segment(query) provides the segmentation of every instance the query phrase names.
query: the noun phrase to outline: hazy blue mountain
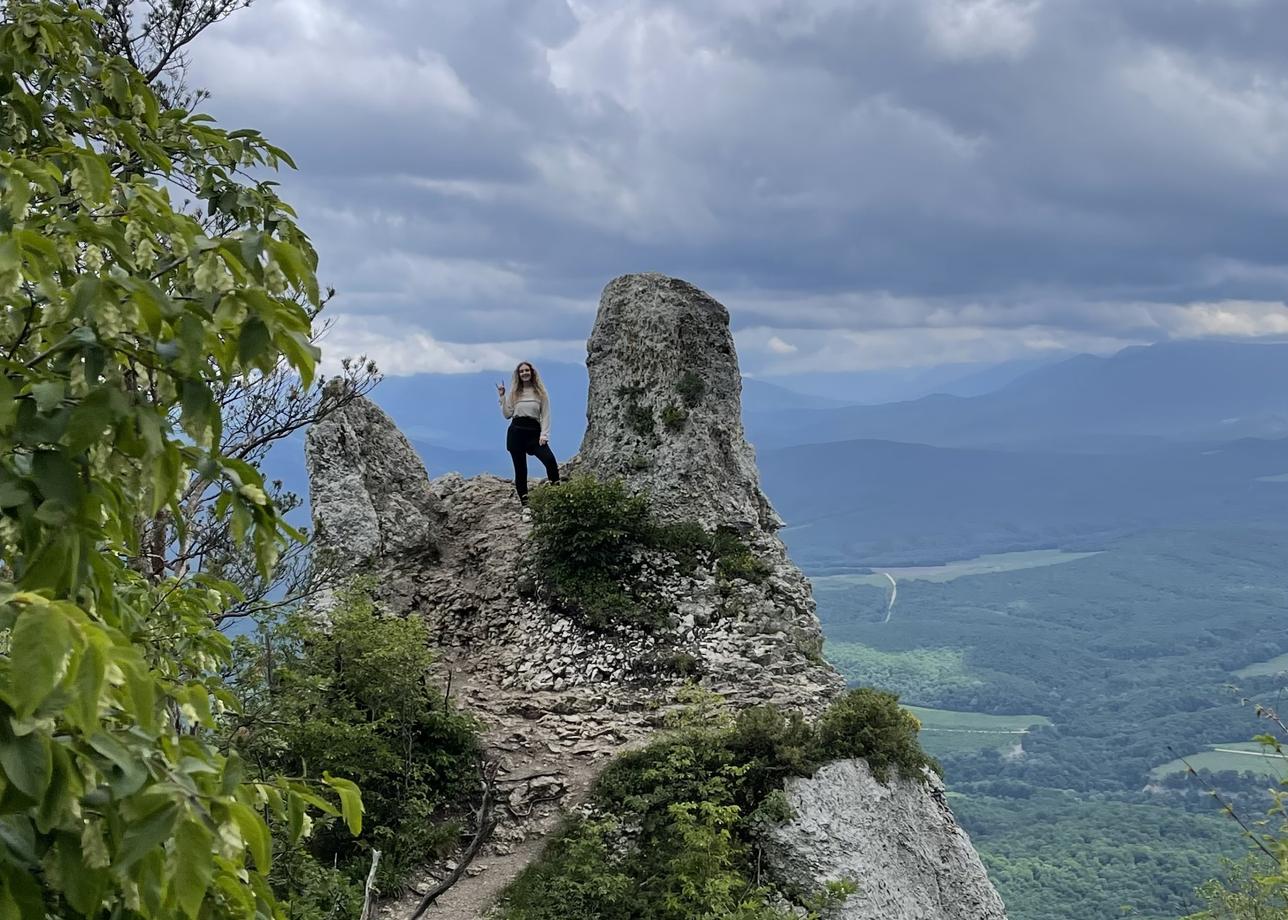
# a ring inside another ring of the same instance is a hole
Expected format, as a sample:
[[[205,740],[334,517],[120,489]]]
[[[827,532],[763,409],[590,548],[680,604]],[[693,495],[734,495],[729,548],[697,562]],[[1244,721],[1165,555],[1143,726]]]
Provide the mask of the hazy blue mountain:
[[[373,400],[382,407],[411,439],[423,445],[470,451],[500,449],[504,459],[504,435],[506,423],[497,410],[495,385],[504,375],[493,373],[429,374],[385,378],[372,393]],[[542,363],[539,368],[552,396],[555,449],[570,455],[578,449],[584,429],[588,380],[585,365]],[[747,378],[743,380],[743,403],[757,411],[792,411],[835,408],[851,404],[843,400],[799,392],[776,382]]]
[[[1116,503],[1131,511],[1134,523],[1148,522],[1147,508],[1196,507],[1183,490],[1197,490],[1198,515],[1222,504],[1228,492],[1208,488],[1208,475],[1233,488],[1227,447],[1216,464],[1192,446],[1174,450],[1168,442],[1181,438],[1288,431],[1288,345],[1194,342],[1129,349],[1110,358],[1080,356],[1027,372],[994,392],[974,397],[935,396],[889,405],[836,407],[827,398],[763,380],[744,379],[744,420],[759,451],[766,484],[782,511],[797,524],[831,513],[834,523],[813,523],[813,534],[788,537],[810,553],[839,539],[840,556],[872,556],[882,561],[961,557],[947,546],[1011,548],[1105,531]],[[496,408],[494,373],[387,378],[372,395],[416,444],[432,477],[446,472],[510,474],[502,418]],[[584,365],[542,364],[554,397],[554,449],[562,461],[577,451],[584,428],[586,381]],[[301,435],[274,450],[266,471],[299,493],[305,492]],[[1257,476],[1288,472],[1280,442],[1248,441],[1242,454],[1265,453]],[[990,449],[936,451],[917,444],[973,448],[995,445],[1024,453],[1012,456]],[[1141,454],[1133,460],[1069,455],[1089,451]],[[1262,483],[1245,487],[1275,498],[1284,484]],[[817,443],[793,451],[775,450],[808,441]],[[1231,507],[1243,509],[1249,496],[1241,493]]]
[[[992,363],[957,363],[932,366],[858,371],[802,373],[766,379],[798,393],[820,396],[850,405],[869,405],[908,401],[935,394],[974,396],[996,390],[1028,372],[1069,357],[1071,352],[1045,354],[1039,358]],[[772,406],[744,404],[744,410],[772,409]]]
[[[1148,448],[1160,440],[1229,439],[1248,436],[1278,437],[1288,433],[1288,344],[1237,343],[1204,341],[1133,347],[1106,358],[1083,355],[1026,373],[994,392],[972,397],[936,395],[902,403],[791,411],[748,411],[745,418],[752,442],[764,448],[865,438],[939,445],[1074,450],[1112,450]]]
[[[502,443],[501,449],[485,450],[455,450],[415,439],[411,439],[412,444],[421,456],[430,479],[452,472],[468,477],[484,473],[491,473],[508,477],[512,475],[512,462]],[[529,461],[533,476],[541,469],[539,462],[534,459]]]
[[[835,408],[854,404],[854,401],[802,392],[776,382],[772,382],[764,379],[744,377],[742,381],[742,402],[744,407],[753,407],[757,411],[774,411]]]
[[[1071,352],[1050,352],[1040,358],[1010,361],[982,366],[974,365],[950,365],[954,368],[961,368],[960,374],[936,385],[932,391],[916,395],[921,396],[939,394],[962,397],[978,396],[993,392],[1034,371],[1075,357]]]
[[[1248,522],[1288,518],[1288,439],[1272,441],[1245,440],[1219,445],[1178,445],[1127,454],[1077,454],[949,448],[871,440],[825,443],[758,452],[763,487],[789,527],[782,534],[797,561],[814,572],[850,570],[869,565],[934,563],[986,553],[1041,548],[1095,548],[1108,539],[1140,530],[1222,522]]]

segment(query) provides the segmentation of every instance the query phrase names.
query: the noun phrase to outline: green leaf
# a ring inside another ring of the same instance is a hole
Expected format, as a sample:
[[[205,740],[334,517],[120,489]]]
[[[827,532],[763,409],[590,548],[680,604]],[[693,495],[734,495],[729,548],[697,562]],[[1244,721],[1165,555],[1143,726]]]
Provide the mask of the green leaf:
[[[21,736],[14,736],[5,719],[0,727],[0,766],[9,782],[21,793],[38,803],[49,785],[52,772],[52,760],[49,737],[35,732]]]
[[[185,432],[196,441],[201,441],[210,427],[215,406],[213,397],[209,388],[204,381],[193,379],[183,381],[181,392],[182,424]]]
[[[114,409],[113,391],[102,388],[92,392],[77,406],[73,410],[62,440],[71,454],[79,454],[102,439],[106,430],[114,425],[120,416]]]
[[[71,686],[72,690],[72,703],[68,710],[73,714],[81,729],[92,730],[98,725],[98,708],[106,673],[106,658],[91,638],[79,659]]]
[[[23,863],[34,864],[40,858],[36,848],[36,836],[31,820],[23,815],[7,815],[0,818],[0,845],[7,847],[13,858]]]
[[[50,784],[38,806],[37,817],[37,829],[45,833],[60,823],[65,813],[71,813],[73,805],[83,790],[83,781],[62,743],[53,742],[50,747],[52,766]]]
[[[249,848],[256,867],[262,873],[268,873],[271,859],[271,839],[267,826],[256,812],[244,804],[235,803],[230,806],[231,814]]]
[[[38,546],[26,561],[18,582],[24,587],[43,589],[53,588],[61,590],[70,583],[71,569],[74,562],[74,544],[78,536],[73,532],[61,531],[51,531],[47,529],[45,541]]]
[[[0,239],[0,272],[18,271],[21,267],[21,257],[15,239],[9,235]]]
[[[87,318],[93,316],[95,306],[101,294],[102,286],[100,279],[92,275],[86,275],[78,279],[73,289],[73,308],[76,316]],[[91,336],[94,331],[90,330]]]
[[[287,795],[288,829],[289,838],[292,845],[300,840],[303,830],[305,811],[305,804],[299,794],[292,790]]]
[[[61,502],[70,507],[76,507],[84,497],[84,488],[76,465],[63,454],[53,451],[37,451],[32,460],[32,476],[43,497]]]
[[[30,606],[19,615],[12,632],[11,645],[11,658],[7,684],[3,689],[3,697],[13,708],[19,718],[27,718],[52,691],[61,678],[71,650],[71,629],[65,616],[52,605]]]
[[[268,327],[257,317],[250,317],[243,326],[238,341],[238,362],[244,368],[255,366],[260,357],[266,353],[272,344]]]
[[[68,833],[60,833],[57,838],[56,847],[63,893],[73,908],[82,915],[91,916],[101,908],[107,881],[107,871],[86,866],[79,835]]]
[[[324,772],[323,776],[324,782],[337,792],[340,798],[342,815],[351,833],[356,836],[361,833],[364,808],[358,787],[350,780],[333,777]]]
[[[111,766],[103,770],[108,776],[108,783],[114,795],[122,798],[135,794],[149,779],[148,769],[140,753],[127,746],[107,732],[98,732],[88,739],[89,746],[109,760]]]
[[[179,812],[179,807],[172,803],[166,803],[140,820],[128,825],[112,863],[112,871],[119,876],[124,876],[127,869],[157,847],[170,836]],[[209,860],[209,852],[205,858]]]
[[[44,907],[44,899],[40,888],[32,874],[24,869],[0,865],[0,920],[30,920],[47,916]]]
[[[145,731],[156,731],[158,724],[156,708],[156,686],[152,673],[142,662],[123,667],[126,683],[133,705],[132,716]]]
[[[6,374],[0,373],[0,431],[12,425],[17,416],[18,407],[15,398],[17,391],[13,383]]]
[[[65,382],[58,380],[34,384],[31,388],[32,394],[35,399],[38,411],[48,413],[59,405],[65,396]]]
[[[302,333],[291,331],[277,337],[276,341],[283,354],[300,374],[303,386],[307,387],[311,385],[316,364],[320,356],[320,350]]]
[[[198,819],[188,819],[180,825],[175,836],[175,858],[174,887],[180,907],[188,917],[196,918],[207,892],[214,868],[211,858],[211,846],[214,836]]]
[[[5,478],[0,480],[0,508],[6,508],[19,507],[28,503],[31,497],[29,493],[18,480]],[[0,476],[4,476],[4,472],[0,470]]]

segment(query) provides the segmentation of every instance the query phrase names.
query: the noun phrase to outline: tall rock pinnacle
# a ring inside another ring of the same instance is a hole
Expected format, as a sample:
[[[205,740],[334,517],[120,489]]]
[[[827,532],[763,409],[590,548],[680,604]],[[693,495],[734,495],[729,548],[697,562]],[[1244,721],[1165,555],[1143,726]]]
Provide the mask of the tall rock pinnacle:
[[[656,512],[664,519],[695,519],[708,527],[724,525],[773,533],[782,523],[760,489],[753,451],[745,440],[741,417],[741,378],[726,308],[702,291],[681,280],[654,273],[625,275],[606,285],[588,346],[589,387],[586,432],[579,455],[581,467],[602,477],[622,477],[632,488],[649,493]]]

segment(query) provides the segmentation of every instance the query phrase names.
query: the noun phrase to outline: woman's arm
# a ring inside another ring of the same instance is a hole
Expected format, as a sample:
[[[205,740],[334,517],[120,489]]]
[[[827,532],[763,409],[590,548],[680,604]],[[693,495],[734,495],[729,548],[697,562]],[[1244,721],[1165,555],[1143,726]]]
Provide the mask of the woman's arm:
[[[507,419],[512,418],[514,411],[511,399],[502,386],[498,386],[499,404],[502,415]]]
[[[550,407],[550,401],[548,395],[542,400],[541,417],[541,443],[547,443],[549,438],[551,418]]]

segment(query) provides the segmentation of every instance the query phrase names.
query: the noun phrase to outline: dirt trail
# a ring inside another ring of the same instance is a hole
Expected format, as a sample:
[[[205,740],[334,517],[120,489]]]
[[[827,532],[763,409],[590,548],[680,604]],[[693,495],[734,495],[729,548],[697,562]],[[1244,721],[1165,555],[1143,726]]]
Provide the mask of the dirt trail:
[[[615,754],[650,730],[645,721],[653,715],[634,694],[614,693],[616,705],[610,707],[604,694],[540,693],[502,688],[486,673],[467,674],[453,673],[454,702],[484,721],[483,741],[490,757],[497,760],[497,829],[461,878],[426,911],[424,917],[436,920],[475,920],[485,916],[505,887],[539,854],[547,838],[568,811],[583,803],[597,775]],[[406,895],[380,904],[378,917],[405,920],[410,916],[423,896],[455,867],[454,861],[418,877]]]

